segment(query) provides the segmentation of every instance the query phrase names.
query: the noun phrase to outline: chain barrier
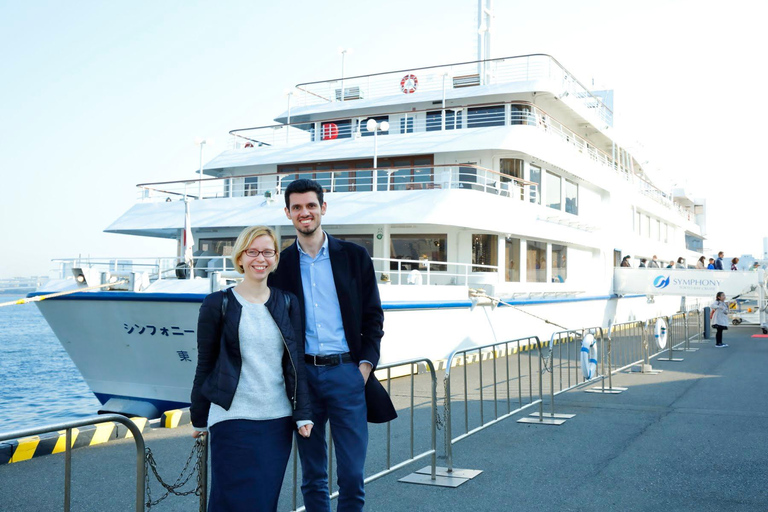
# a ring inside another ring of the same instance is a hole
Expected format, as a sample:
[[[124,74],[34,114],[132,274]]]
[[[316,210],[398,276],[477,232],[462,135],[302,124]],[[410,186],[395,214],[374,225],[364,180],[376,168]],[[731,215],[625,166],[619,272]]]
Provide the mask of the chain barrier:
[[[166,491],[162,496],[155,500],[152,499],[150,483],[149,470],[145,471],[146,505],[147,510],[163,501],[172,494],[178,496],[195,495],[201,497],[207,483],[202,481],[208,470],[202,466],[206,463],[206,445],[205,436],[200,436],[196,440],[191,452],[180,474],[172,485],[168,483],[159,475],[157,464],[151,449],[147,447],[145,453],[145,467],[150,470],[157,480]],[[195,474],[197,475],[195,488],[185,491],[180,491],[190,480]],[[201,501],[200,508],[201,512],[205,512],[205,504]],[[194,464],[190,471],[190,465],[194,459]]]

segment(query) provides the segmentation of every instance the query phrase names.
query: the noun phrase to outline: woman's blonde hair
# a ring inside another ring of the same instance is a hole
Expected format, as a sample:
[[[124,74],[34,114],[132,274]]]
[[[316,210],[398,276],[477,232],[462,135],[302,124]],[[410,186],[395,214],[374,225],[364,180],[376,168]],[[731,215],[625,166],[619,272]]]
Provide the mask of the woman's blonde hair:
[[[240,265],[239,260],[242,254],[248,249],[255,239],[261,236],[268,236],[272,239],[275,249],[275,266],[272,271],[276,269],[279,262],[279,246],[274,231],[268,227],[264,226],[252,226],[244,229],[238,237],[233,247],[231,258],[237,273],[244,274],[244,268]]]

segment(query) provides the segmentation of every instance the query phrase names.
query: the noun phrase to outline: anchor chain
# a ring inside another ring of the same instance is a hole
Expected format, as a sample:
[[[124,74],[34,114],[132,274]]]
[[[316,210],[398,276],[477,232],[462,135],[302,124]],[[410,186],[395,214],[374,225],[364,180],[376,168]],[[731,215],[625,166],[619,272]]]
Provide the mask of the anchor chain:
[[[146,505],[147,510],[163,501],[172,494],[178,496],[185,496],[192,495],[201,496],[204,484],[208,483],[202,481],[203,477],[206,473],[203,467],[205,451],[207,448],[203,436],[197,438],[189,456],[180,474],[172,485],[168,483],[160,476],[157,467],[157,463],[151,449],[147,446],[145,454],[145,483],[147,500]],[[162,496],[155,500],[152,499],[149,474],[150,470],[157,480],[166,491]],[[190,480],[195,474],[197,475],[195,487],[186,491],[180,491]],[[201,503],[200,510],[204,512],[205,504]],[[194,459],[194,463],[191,469],[189,468]]]

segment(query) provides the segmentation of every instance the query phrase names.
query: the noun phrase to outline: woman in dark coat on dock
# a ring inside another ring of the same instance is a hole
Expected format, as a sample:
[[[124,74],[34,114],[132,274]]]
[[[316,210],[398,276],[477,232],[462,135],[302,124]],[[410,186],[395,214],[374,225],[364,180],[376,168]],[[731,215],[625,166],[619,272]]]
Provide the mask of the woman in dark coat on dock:
[[[279,259],[277,240],[273,231],[267,227],[255,226],[244,230],[237,239],[231,256],[236,269],[245,276],[243,281],[233,288],[209,294],[201,305],[198,323],[198,362],[192,390],[190,411],[195,438],[210,430],[211,463],[211,490],[208,511],[276,511],[281,487],[291,448],[293,430],[297,428],[300,435],[309,437],[312,427],[308,388],[305,376],[304,354],[299,303],[295,295],[267,287],[267,277],[277,266]]]

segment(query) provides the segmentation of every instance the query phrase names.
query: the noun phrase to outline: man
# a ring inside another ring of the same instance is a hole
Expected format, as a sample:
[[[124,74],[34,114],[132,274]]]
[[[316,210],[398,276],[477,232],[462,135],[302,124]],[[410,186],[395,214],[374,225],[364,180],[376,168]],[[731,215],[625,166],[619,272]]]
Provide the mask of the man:
[[[641,258],[640,261],[639,268],[646,268],[647,266],[647,259],[645,258]]]
[[[715,263],[715,269],[718,270],[724,270],[723,261],[724,253],[725,252],[721,251],[718,253],[718,257]]]
[[[658,260],[656,255],[653,255],[652,259],[648,266],[650,268],[661,268],[661,265],[659,261]]]
[[[321,219],[326,211],[322,187],[313,180],[301,179],[292,182],[285,190],[286,216],[291,220],[296,231],[297,241],[282,252],[280,263],[269,284],[296,294],[301,304],[305,344],[305,361],[312,405],[313,434],[308,438],[297,438],[303,473],[302,491],[307,512],[330,512],[325,425],[329,420],[336,452],[339,492],[337,511],[362,511],[364,506],[364,468],[368,438],[367,421],[380,423],[392,420],[397,416],[390,398],[373,373],[379,360],[381,339],[383,335],[383,312],[372,262],[366,250],[358,245],[333,238],[321,230]]]

